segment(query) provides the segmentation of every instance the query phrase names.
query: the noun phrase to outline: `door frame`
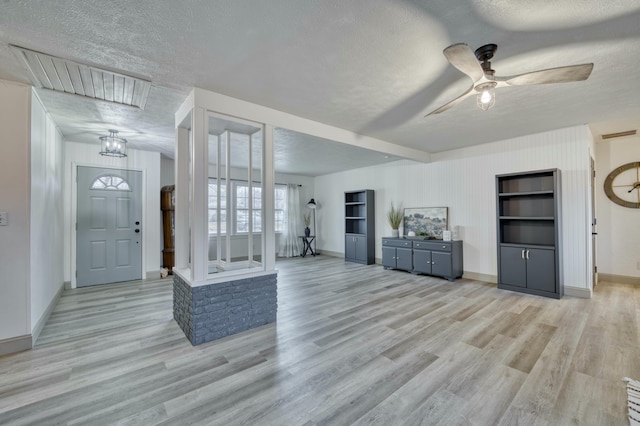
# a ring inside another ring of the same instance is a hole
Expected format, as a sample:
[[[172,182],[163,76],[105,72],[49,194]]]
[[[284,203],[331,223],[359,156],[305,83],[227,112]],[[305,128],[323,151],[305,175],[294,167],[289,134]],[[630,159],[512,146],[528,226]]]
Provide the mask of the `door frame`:
[[[141,263],[141,276],[143,280],[147,278],[146,269],[146,256],[145,249],[147,245],[147,229],[146,225],[147,211],[147,177],[145,168],[129,167],[125,168],[112,165],[78,162],[71,162],[71,191],[70,228],[71,232],[70,239],[70,267],[71,289],[77,288],[76,269],[77,271],[77,230],[76,232],[78,194],[77,171],[78,167],[88,167],[109,169],[116,170],[137,171],[142,173],[142,186],[141,195],[143,226],[141,227],[142,233],[141,251],[142,256]]]
[[[590,226],[590,239],[588,245],[592,246],[591,247],[589,260],[591,271],[591,279],[592,283],[591,290],[594,291],[598,283],[597,258],[597,215],[596,190],[597,186],[596,177],[596,165],[594,156],[590,154],[590,175],[589,179],[590,205],[590,216],[591,221]]]

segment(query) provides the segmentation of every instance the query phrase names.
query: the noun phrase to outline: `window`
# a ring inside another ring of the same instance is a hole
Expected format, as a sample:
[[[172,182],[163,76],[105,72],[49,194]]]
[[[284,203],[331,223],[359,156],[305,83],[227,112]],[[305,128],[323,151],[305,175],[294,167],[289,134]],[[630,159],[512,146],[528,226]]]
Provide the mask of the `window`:
[[[247,233],[249,230],[249,186],[244,182],[235,182],[236,193],[235,206],[235,233]],[[275,185],[274,213],[275,219],[275,232],[283,232],[284,228],[286,207],[286,185]],[[253,196],[253,232],[262,232],[262,188],[256,187],[252,188]]]
[[[97,178],[91,185],[91,189],[104,190],[112,190],[129,191],[131,190],[129,185],[124,179],[119,176],[113,175],[105,175]]]
[[[218,185],[215,178],[210,178],[208,186],[208,228],[209,234],[217,234],[217,217],[216,212],[217,203]],[[226,206],[226,184],[223,180],[220,186],[220,234],[226,234],[226,217],[227,213]]]
[[[232,193],[234,197],[232,201],[233,234],[243,234],[249,232],[249,187],[246,181],[231,181]],[[283,232],[286,214],[287,198],[286,185],[276,185],[275,190],[275,232]],[[217,183],[215,178],[210,178],[208,192],[208,206],[209,234],[217,234],[216,202],[217,204]],[[262,231],[262,188],[258,187],[252,187],[253,199],[253,232],[258,233]],[[227,186],[223,180],[220,186],[220,232],[222,235],[226,234],[226,226],[227,212],[226,208]]]
[[[275,198],[274,202],[275,210],[275,232],[284,232],[284,230],[287,206],[287,189],[286,185],[275,185]]]
[[[236,233],[245,233],[249,232],[249,187],[247,183],[243,182],[235,182],[235,192],[236,196],[235,201],[235,229]],[[262,232],[262,188],[258,187],[252,187],[252,193],[253,227],[252,232]]]

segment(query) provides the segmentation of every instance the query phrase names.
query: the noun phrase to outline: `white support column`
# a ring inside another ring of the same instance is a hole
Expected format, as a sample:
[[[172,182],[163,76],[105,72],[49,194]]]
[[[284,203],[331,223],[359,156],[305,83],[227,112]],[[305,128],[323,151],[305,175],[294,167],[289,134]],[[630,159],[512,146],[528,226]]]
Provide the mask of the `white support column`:
[[[274,126],[267,124],[264,127],[263,171],[264,175],[263,191],[264,197],[263,215],[264,213],[263,244],[263,263],[266,270],[271,271],[275,269],[275,255],[276,251],[275,232],[275,204],[274,200],[275,196],[274,147]]]
[[[175,178],[176,176],[174,223],[175,229],[174,241],[175,245],[175,268],[187,268],[189,265],[189,204],[189,188],[188,184],[189,180],[189,130],[178,126],[176,133],[175,164]]]
[[[192,123],[192,135],[193,139],[192,158],[193,174],[192,178],[191,217],[191,263],[192,281],[199,282],[206,280],[208,272],[208,218],[207,213],[208,203],[208,136],[208,123],[206,109],[196,106],[193,110]]]

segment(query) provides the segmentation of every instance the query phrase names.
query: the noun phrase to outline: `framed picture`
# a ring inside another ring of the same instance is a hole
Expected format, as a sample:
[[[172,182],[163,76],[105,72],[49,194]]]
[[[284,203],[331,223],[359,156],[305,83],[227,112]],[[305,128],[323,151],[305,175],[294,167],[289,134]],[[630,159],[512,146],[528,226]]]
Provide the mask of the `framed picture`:
[[[404,235],[407,236],[410,231],[414,232],[416,237],[422,237],[428,239],[442,239],[444,230],[448,229],[448,207],[428,207],[426,208],[404,208]]]

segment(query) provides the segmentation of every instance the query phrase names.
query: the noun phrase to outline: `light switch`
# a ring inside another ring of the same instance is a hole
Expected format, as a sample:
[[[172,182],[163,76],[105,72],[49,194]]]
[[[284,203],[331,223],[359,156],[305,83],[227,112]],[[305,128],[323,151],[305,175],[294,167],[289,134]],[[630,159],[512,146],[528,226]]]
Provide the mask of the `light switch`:
[[[0,212],[0,226],[4,226],[8,225],[8,213],[6,212]]]

